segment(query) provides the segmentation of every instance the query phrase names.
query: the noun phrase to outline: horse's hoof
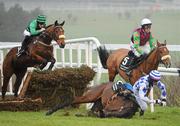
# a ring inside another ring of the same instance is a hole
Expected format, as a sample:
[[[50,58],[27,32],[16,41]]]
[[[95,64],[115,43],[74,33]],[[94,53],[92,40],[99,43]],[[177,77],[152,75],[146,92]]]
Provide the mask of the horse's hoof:
[[[48,116],[52,114],[54,112],[50,110],[48,112],[47,111],[45,115]]]
[[[16,94],[15,92],[14,97],[17,98],[18,96],[17,92]]]
[[[86,116],[80,113],[76,113],[75,116],[78,117],[84,117]]]
[[[4,101],[5,99],[5,97],[1,97],[1,100]]]

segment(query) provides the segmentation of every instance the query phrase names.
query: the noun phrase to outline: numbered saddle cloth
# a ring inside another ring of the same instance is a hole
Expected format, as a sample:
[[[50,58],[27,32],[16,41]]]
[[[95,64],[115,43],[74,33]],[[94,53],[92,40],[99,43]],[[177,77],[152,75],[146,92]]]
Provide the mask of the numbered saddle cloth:
[[[139,58],[135,58],[133,62],[133,64],[129,65],[131,63],[129,63],[132,57],[131,55],[126,55],[128,56],[125,56],[120,64],[119,68],[122,69],[122,70],[128,72],[126,71],[130,71],[135,68],[144,61],[144,59],[148,56],[140,56]]]

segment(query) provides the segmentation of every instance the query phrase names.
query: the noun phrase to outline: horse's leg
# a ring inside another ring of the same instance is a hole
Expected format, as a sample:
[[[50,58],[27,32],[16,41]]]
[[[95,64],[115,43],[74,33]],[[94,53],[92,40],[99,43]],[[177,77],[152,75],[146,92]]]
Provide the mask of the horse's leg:
[[[102,84],[96,87],[91,88],[84,93],[83,96],[79,96],[74,98],[73,104],[75,104],[88,103],[97,101],[101,96],[101,95],[106,87],[108,85],[104,84]]]
[[[4,62],[3,63],[3,79],[2,94],[2,99],[6,98],[5,97],[5,96],[9,82],[10,79],[14,72],[14,70],[11,65],[11,64]],[[7,59],[3,60],[6,61],[6,60]]]
[[[12,76],[4,76],[3,80],[2,93],[2,99],[4,100],[7,89],[8,83],[9,85],[9,81],[11,77]]]
[[[83,96],[77,97],[74,98],[74,101],[68,101],[64,103],[60,103],[50,109],[46,114],[46,115],[50,115],[57,111],[58,110],[70,105],[73,104],[87,103],[94,102],[99,99],[99,98],[103,91],[106,86],[106,84],[102,84],[95,88],[92,88],[86,91]]]
[[[52,114],[58,110],[70,105],[72,103],[70,102],[63,102],[65,103],[58,104],[49,110],[48,111],[46,114],[47,116]]]
[[[45,61],[41,64],[39,66],[40,71],[41,70],[47,65],[48,61],[47,60]]]
[[[13,93],[14,91],[14,96],[17,97],[18,95],[18,91],[21,84],[23,78],[27,70],[28,69],[24,69],[22,70],[18,70],[18,72],[15,72],[16,78],[15,85],[14,83],[14,88]]]
[[[37,61],[37,62],[41,64],[39,67],[41,70],[46,66],[48,62],[47,59],[44,58],[34,53],[32,53],[32,58]]]
[[[112,82],[113,82],[117,73],[116,70],[110,69],[112,70],[108,69],[109,81]]]
[[[51,63],[48,69],[49,70],[51,70],[53,67],[56,61],[54,57],[52,57],[50,61]]]

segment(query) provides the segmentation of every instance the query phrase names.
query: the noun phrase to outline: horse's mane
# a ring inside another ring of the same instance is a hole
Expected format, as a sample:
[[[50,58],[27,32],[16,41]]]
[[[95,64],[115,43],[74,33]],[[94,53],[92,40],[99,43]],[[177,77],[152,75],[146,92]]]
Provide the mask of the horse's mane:
[[[162,45],[158,47],[157,45],[145,58],[146,59],[156,50],[160,47],[163,46],[167,45],[165,44],[160,44]]]
[[[51,24],[47,26],[46,26],[45,30],[46,29],[52,26],[53,25],[55,24]]]

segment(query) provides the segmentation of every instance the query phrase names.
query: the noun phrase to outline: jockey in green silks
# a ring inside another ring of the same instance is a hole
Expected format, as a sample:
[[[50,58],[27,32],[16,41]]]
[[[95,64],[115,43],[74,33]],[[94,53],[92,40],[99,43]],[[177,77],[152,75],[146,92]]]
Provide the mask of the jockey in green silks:
[[[20,50],[18,54],[16,55],[18,56],[22,55],[21,54],[26,52],[27,48],[31,41],[32,36],[36,36],[38,35],[45,30],[46,24],[46,16],[44,15],[38,15],[36,19],[32,20],[28,25],[26,29],[25,28],[23,35],[24,33],[25,38],[22,43],[21,49]]]
[[[130,46],[132,51],[134,55],[130,57],[129,64],[128,64],[129,66],[133,64],[135,59],[140,57],[141,56],[149,54],[151,51],[152,50],[154,49],[156,45],[155,44],[155,40],[152,35],[151,32],[151,27],[152,23],[150,19],[144,18],[141,22],[141,28],[137,28],[136,31],[135,29],[132,35],[131,40]]]

